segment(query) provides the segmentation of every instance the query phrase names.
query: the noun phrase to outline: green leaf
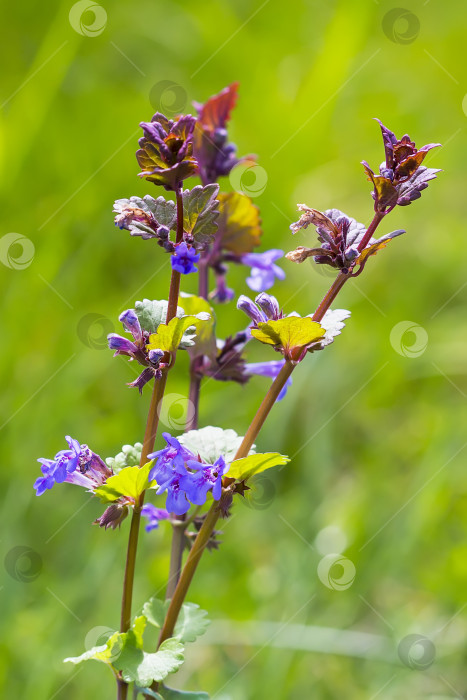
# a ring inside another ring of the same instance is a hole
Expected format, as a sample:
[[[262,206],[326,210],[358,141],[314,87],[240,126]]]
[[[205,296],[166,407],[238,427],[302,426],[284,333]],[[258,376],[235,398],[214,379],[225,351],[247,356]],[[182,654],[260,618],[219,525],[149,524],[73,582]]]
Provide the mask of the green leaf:
[[[174,629],[174,638],[183,643],[194,642],[200,636],[205,633],[210,623],[205,610],[201,609],[199,605],[192,603],[183,603],[178,619]],[[158,628],[162,628],[170,601],[163,601],[158,598],[153,597],[143,605],[143,613],[149,623]]]
[[[210,320],[209,314],[201,313],[196,316],[184,316],[181,318],[174,318],[167,324],[160,324],[156,333],[150,335],[147,350],[154,349],[158,349],[169,352],[174,352],[181,344],[187,329],[193,326],[198,330],[202,325]]]
[[[165,226],[170,229],[176,225],[176,210],[175,203],[170,200],[166,200],[162,195],[155,199],[151,195],[146,195],[142,198],[146,208],[152,213],[159,224]]]
[[[240,480],[244,480],[273,467],[286,465],[291,459],[278,453],[259,453],[240,459],[236,460],[232,463],[228,472],[228,477]]]
[[[155,333],[159,325],[166,322],[168,302],[165,300],[154,300],[144,299],[141,301],[135,301],[135,312],[143,329],[150,333]],[[177,317],[180,317],[184,315],[182,308],[177,307]]]
[[[215,333],[215,316],[214,311],[210,304],[203,298],[198,296],[181,293],[179,300],[179,304],[183,309],[186,315],[190,315],[195,316],[201,313],[209,314],[210,318],[199,327],[194,343],[193,349],[189,349],[189,353],[193,357],[201,355],[206,355],[213,358],[217,353]]]
[[[151,486],[156,485],[154,481],[148,482],[148,476],[153,464],[151,460],[141,468],[137,466],[126,467],[122,469],[116,474],[107,479],[106,483],[96,489],[94,493],[100,499],[102,503],[111,503],[123,496],[136,500],[140,495],[144,491]]]
[[[149,623],[158,628],[161,629],[163,625],[168,607],[170,601],[162,600],[154,596],[149,599],[143,606],[143,614]]]
[[[261,221],[258,208],[247,195],[237,192],[219,194],[220,208],[220,213],[218,221],[219,231],[218,237],[220,238],[222,248],[235,254],[240,255],[251,252],[254,248],[260,245],[262,232],[261,227]]]
[[[194,603],[184,603],[180,612],[174,631],[174,637],[183,643],[194,642],[197,638],[205,633],[210,623],[207,612]]]
[[[132,466],[140,463],[142,448],[142,443],[137,442],[133,445],[123,445],[121,452],[114,457],[110,457],[105,459],[106,464],[113,469],[114,473],[117,473],[125,467]]]
[[[201,691],[183,691],[170,688],[164,686],[161,691],[163,700],[209,700],[210,696],[206,693]]]
[[[116,632],[108,639],[106,644],[94,647],[77,657],[69,657],[64,659],[64,662],[70,662],[76,664],[89,660],[96,660],[108,664],[112,664],[121,652],[125,642],[126,635]]]
[[[159,682],[165,679],[168,675],[177,671],[184,662],[184,647],[180,642],[173,638],[164,641],[156,653],[147,653],[137,646],[128,638],[120,655],[114,663],[115,668],[121,671],[123,679],[127,682],[133,682],[142,687],[149,687],[153,681]]]
[[[216,184],[209,184],[204,187],[200,185],[196,186],[191,190],[184,190],[183,197],[184,231],[192,235],[196,243],[203,245],[210,243],[217,230],[217,224],[216,220],[219,214],[217,207],[219,203],[216,198],[220,187]]]
[[[284,350],[284,354],[289,355],[294,348],[302,348],[318,340],[324,335],[325,331],[319,323],[313,322],[311,318],[307,317],[303,318],[295,316],[291,316],[277,320],[272,320],[265,323],[262,322],[258,323],[258,328],[251,329],[252,335],[261,342],[275,346]]]
[[[199,454],[204,462],[213,464],[220,455],[223,455],[227,463],[231,462],[234,458],[236,453],[244,437],[239,436],[234,430],[230,429],[225,430],[221,428],[212,426],[207,426],[197,430],[189,431],[177,438],[181,444],[191,451],[196,455]],[[254,452],[254,445],[251,452]]]

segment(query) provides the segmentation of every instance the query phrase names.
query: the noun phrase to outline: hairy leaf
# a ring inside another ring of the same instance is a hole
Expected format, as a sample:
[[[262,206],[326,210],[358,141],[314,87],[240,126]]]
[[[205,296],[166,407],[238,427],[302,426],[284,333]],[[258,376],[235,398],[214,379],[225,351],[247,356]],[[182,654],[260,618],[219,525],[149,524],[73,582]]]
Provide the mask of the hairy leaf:
[[[219,185],[215,184],[209,184],[203,187],[199,185],[190,190],[183,191],[184,223],[184,231],[192,235],[196,243],[202,246],[210,243],[217,230],[217,224],[216,220],[219,214],[218,207],[219,203],[216,198],[219,190]]]
[[[155,333],[159,325],[166,322],[168,303],[166,300],[154,300],[144,299],[141,301],[135,301],[135,312],[140,322],[142,329],[150,333]],[[184,315],[182,308],[177,307],[177,317],[180,317]]]
[[[235,460],[231,465],[227,477],[239,480],[245,480],[255,475],[273,467],[286,465],[291,459],[278,453],[258,453],[241,459]]]
[[[133,682],[142,687],[149,687],[153,681],[159,682],[165,679],[168,675],[177,671],[184,662],[183,645],[175,639],[171,638],[162,643],[157,652],[153,653],[148,653],[134,644],[128,638],[119,657],[114,663],[115,668],[121,671],[123,679],[128,683]]]

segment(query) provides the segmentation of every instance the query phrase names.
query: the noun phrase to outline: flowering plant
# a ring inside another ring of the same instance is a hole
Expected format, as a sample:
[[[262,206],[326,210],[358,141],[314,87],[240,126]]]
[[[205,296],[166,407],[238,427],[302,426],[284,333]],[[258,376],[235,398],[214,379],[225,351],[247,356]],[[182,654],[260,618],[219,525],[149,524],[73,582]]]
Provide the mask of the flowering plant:
[[[205,693],[178,691],[167,686],[166,679],[183,665],[185,646],[205,632],[208,623],[206,613],[185,600],[193,577],[205,549],[218,549],[216,525],[220,518],[228,518],[237,498],[243,497],[255,475],[273,467],[286,465],[290,460],[278,452],[257,452],[254,443],[275,402],[284,398],[294,370],[311,353],[324,350],[340,335],[351,312],[331,306],[345,283],[362,272],[370,258],[405,231],[397,230],[375,239],[376,229],[396,205],[406,205],[417,199],[438,171],[421,164],[434,144],[418,149],[407,135],[400,140],[380,122],[386,156],[378,175],[364,162],[365,171],[373,186],[374,216],[368,227],[336,209],[321,211],[299,203],[300,219],[290,227],[294,235],[313,224],[319,241],[312,247],[299,246],[284,257],[299,264],[308,258],[336,269],[336,278],[316,309],[286,314],[277,298],[266,291],[286,276],[278,262],[284,251],[274,248],[258,252],[262,239],[259,210],[243,192],[221,192],[218,181],[244,162],[254,162],[253,156],[236,158],[236,147],[228,142],[227,123],[238,96],[236,82],[197,107],[198,116],[184,115],[172,120],[157,112],[150,122],[141,122],[143,133],[136,155],[143,178],[175,194],[175,200],[149,195],[116,200],[114,207],[116,226],[147,241],[154,239],[162,251],[147,243],[148,253],[170,254],[171,270],[168,300],[143,299],[119,316],[125,335],[110,333],[107,344],[116,356],[123,355],[143,366],[140,375],[128,385],[143,394],[152,388],[144,442],[124,446],[117,456],[104,460],[84,444],[67,436],[68,449],[60,450],[53,459],[39,459],[42,473],[33,484],[39,497],[63,481],[84,487],[106,506],[96,523],[104,529],[117,529],[131,513],[121,607],[120,628],[102,644],[66,661],[76,664],[91,659],[105,663],[115,675],[118,699],[126,700],[130,685],[134,696],[172,700],[208,698]],[[246,384],[256,374],[273,380],[244,437],[233,430],[197,425],[201,384],[206,377]],[[163,523],[172,528],[172,546],[165,601],[154,596],[144,604],[141,615],[132,618],[132,594],[141,515],[149,538]],[[189,394],[192,411],[182,435],[161,434],[165,444],[154,450],[167,380],[182,349],[190,355]],[[229,263],[248,267],[246,283],[256,294],[254,301],[243,294],[237,298],[237,309],[248,317],[248,327],[224,339],[216,338],[214,302],[227,303],[236,296],[226,281]],[[257,341],[279,353],[274,358],[268,349],[262,362],[247,362],[247,345]],[[182,275],[198,275],[199,295],[187,295],[180,290]],[[158,644],[149,650],[143,635],[147,624],[159,630]],[[201,183],[183,190],[186,179],[199,176]],[[209,292],[210,275],[215,279],[215,288]]]

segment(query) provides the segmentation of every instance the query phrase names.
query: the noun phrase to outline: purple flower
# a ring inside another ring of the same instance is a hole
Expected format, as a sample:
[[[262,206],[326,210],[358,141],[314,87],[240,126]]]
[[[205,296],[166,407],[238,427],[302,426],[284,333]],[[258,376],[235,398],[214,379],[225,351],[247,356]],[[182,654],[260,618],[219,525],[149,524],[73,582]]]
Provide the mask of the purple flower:
[[[277,320],[284,317],[278,302],[274,296],[262,293],[256,297],[254,302],[246,296],[242,294],[238,299],[237,304],[237,308],[245,313],[253,321],[255,326],[259,323],[268,321],[269,320]]]
[[[222,477],[228,470],[229,466],[226,465],[224,458],[220,456],[213,465],[207,465],[195,460],[191,460],[187,462],[187,466],[191,469],[197,470],[195,474],[188,473],[187,475],[180,478],[180,484],[184,489],[188,498],[193,504],[201,506],[206,502],[208,492],[212,489],[213,499],[219,500],[222,493]]]
[[[186,461],[196,458],[189,450],[182,446],[176,438],[166,432],[161,434],[167,443],[167,446],[161,450],[152,453],[148,455],[148,459],[157,459],[156,463],[149,473],[149,480],[155,480],[160,485],[168,481],[174,473],[180,474],[184,474],[186,470],[184,466]]]
[[[251,274],[246,281],[248,285],[253,291],[260,292],[265,291],[273,286],[276,277],[280,280],[285,279],[285,274],[283,270],[275,264],[275,261],[283,256],[284,252],[279,249],[272,249],[261,253],[247,253],[242,256],[241,261],[244,264],[251,267]]]
[[[53,459],[39,459],[43,476],[36,479],[34,486],[37,496],[41,495],[47,490],[52,488],[55,483],[73,483],[84,487],[92,491],[104,483],[114,472],[107,466],[99,456],[91,451],[87,445],[81,444],[69,436],[65,436],[70,449],[58,452]]]
[[[189,246],[184,242],[175,245],[175,251],[171,258],[172,269],[183,274],[187,274],[198,271],[194,264],[199,260],[200,256],[192,246]]]
[[[145,527],[146,532],[151,532],[149,531],[159,528],[159,520],[164,520],[169,518],[169,512],[164,509],[157,508],[152,504],[145,504],[141,511],[142,516],[148,518],[148,523]]]
[[[244,368],[246,373],[250,375],[257,375],[269,377],[274,380],[281,370],[285,363],[285,360],[280,360],[278,361],[271,361],[252,363],[247,363]],[[282,400],[285,396],[289,387],[292,383],[292,379],[290,376],[289,378],[279,394],[277,401]]]
[[[182,515],[186,513],[191,506],[191,504],[187,496],[182,479],[188,474],[185,469],[185,474],[181,474],[174,472],[168,480],[160,486],[156,493],[159,495],[165,491],[167,491],[166,507],[169,512],[173,512],[177,515]]]

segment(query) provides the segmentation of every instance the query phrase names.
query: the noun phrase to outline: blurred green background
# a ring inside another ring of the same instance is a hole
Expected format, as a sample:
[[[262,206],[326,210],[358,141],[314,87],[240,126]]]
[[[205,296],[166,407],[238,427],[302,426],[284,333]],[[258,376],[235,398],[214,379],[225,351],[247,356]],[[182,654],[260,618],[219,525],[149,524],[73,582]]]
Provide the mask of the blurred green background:
[[[373,205],[360,161],[377,166],[384,157],[376,115],[399,135],[409,132],[419,146],[437,140],[445,145],[427,158],[427,164],[445,170],[414,205],[393,212],[380,233],[403,227],[408,232],[370,262],[364,274],[344,289],[338,305],[353,311],[346,329],[329,350],[309,358],[298,370],[286,400],[275,409],[257,442],[258,450],[277,450],[295,457],[289,467],[259,481],[249,505],[237,504],[220,552],[205,557],[189,598],[208,609],[214,622],[203,644],[188,649],[187,662],[172,685],[203,689],[219,700],[286,698],[449,698],[466,696],[467,483],[465,478],[467,407],[466,347],[465,136],[467,77],[465,50],[467,13],[463,4],[404,0],[404,10],[394,12],[395,2],[299,0],[289,6],[279,1],[130,2],[104,3],[104,11],[80,4],[69,21],[70,3],[29,1],[3,7],[1,144],[3,180],[2,230],[0,238],[3,352],[1,406],[2,480],[3,494],[0,687],[2,696],[40,699],[114,698],[113,680],[103,665],[70,666],[60,660],[82,651],[98,627],[117,627],[128,520],[119,532],[105,532],[89,525],[102,509],[81,490],[64,485],[37,499],[31,486],[39,472],[36,457],[54,455],[69,432],[105,457],[142,438],[149,397],[126,388],[135,371],[104,348],[105,333],[118,328],[117,315],[139,298],[166,298],[169,272],[160,249],[113,227],[112,204],[117,197],[162,193],[137,177],[138,122],[171,105],[173,94],[161,93],[161,81],[174,81],[181,111],[239,79],[241,96],[230,129],[240,154],[255,153],[268,178],[265,190],[256,199],[264,222],[263,248],[310,245],[311,233],[292,238],[287,226],[296,219],[297,201],[319,208],[337,207],[368,224]],[[268,382],[257,377],[245,387],[208,382],[202,396],[201,423],[246,430]],[[288,276],[274,290],[288,312],[312,313],[333,277],[324,270],[282,261]],[[161,530],[141,537],[134,610],[164,585],[168,563],[169,532]],[[170,378],[171,424],[181,423],[177,399],[187,395],[187,358],[180,356]],[[245,325],[232,303],[217,310],[220,337]],[[235,269],[228,278],[238,293],[247,293],[245,270]],[[23,269],[15,269],[23,248],[9,232],[26,237]],[[251,348],[251,358],[276,359],[267,348]],[[329,552],[345,557],[326,573]],[[32,548],[35,560],[28,559],[17,547]],[[185,278],[187,292],[196,280]]]

